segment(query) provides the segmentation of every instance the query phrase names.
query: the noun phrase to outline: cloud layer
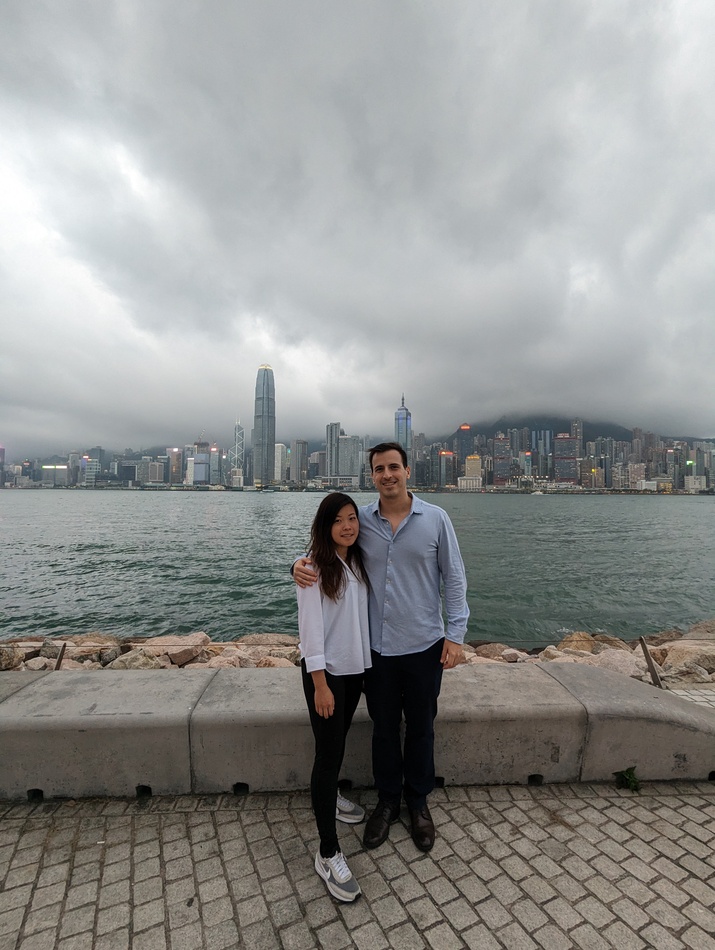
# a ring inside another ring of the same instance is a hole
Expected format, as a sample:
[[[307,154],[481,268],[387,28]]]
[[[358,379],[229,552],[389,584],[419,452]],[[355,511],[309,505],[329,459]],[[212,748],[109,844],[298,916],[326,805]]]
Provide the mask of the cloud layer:
[[[100,444],[117,448],[189,441],[200,433],[227,443],[236,415],[251,429],[256,368],[267,361],[276,371],[277,438],[316,437],[336,418],[349,433],[387,435],[403,391],[416,429],[432,435],[510,412],[562,412],[666,431],[715,436],[714,267],[715,10],[707,1],[625,4],[619,0],[527,2],[507,5],[482,2],[205,2],[11,3],[2,17],[0,88],[2,214],[0,218],[0,439],[12,456]]]

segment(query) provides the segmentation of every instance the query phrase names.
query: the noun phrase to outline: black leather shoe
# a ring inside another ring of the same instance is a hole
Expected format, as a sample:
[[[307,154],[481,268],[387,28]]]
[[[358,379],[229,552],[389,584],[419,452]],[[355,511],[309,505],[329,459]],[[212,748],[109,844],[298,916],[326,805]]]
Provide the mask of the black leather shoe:
[[[364,848],[371,849],[379,847],[388,838],[390,824],[398,819],[400,811],[400,804],[394,805],[388,802],[378,802],[366,824],[363,839]]]
[[[421,809],[409,809],[411,829],[411,834],[413,841],[418,849],[425,852],[431,850],[434,844],[435,836],[435,830],[433,820],[426,804]]]

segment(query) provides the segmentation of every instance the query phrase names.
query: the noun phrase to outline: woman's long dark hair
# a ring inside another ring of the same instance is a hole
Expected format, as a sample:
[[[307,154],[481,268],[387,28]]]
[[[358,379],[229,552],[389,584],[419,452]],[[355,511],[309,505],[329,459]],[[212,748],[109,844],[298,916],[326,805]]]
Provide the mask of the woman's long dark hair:
[[[340,510],[347,505],[351,505],[358,517],[358,509],[354,500],[344,493],[331,492],[321,501],[312,525],[309,552],[310,556],[320,575],[320,584],[323,594],[336,602],[344,590],[346,582],[344,567],[337,553],[335,543],[332,538],[331,531]],[[368,586],[368,581],[358,541],[347,548],[346,562],[355,575]]]

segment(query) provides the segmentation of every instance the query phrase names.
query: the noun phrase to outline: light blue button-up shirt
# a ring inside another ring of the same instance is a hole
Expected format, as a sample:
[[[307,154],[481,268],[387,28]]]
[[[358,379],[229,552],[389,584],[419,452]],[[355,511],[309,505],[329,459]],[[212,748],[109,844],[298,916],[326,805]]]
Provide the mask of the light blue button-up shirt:
[[[454,528],[444,510],[412,495],[411,511],[393,533],[389,521],[380,514],[378,500],[359,509],[360,523],[359,542],[370,583],[369,610],[371,649],[386,656],[422,652],[445,636],[441,590],[443,584],[447,623],[446,638],[456,643],[464,643],[469,612],[466,600],[466,575]]]

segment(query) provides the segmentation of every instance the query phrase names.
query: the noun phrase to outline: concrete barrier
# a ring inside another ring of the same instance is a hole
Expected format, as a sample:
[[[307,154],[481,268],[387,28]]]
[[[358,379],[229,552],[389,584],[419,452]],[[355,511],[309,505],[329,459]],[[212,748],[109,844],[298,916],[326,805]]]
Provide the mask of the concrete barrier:
[[[191,722],[191,750],[194,791],[201,793],[230,792],[237,786],[250,790],[291,790],[309,787],[314,753],[314,740],[307,713],[299,672],[285,668],[263,669],[219,670],[194,710]],[[371,785],[370,745],[371,725],[362,698],[348,740],[342,775],[357,786]]]
[[[314,746],[297,669],[217,670],[192,669],[179,671],[78,671],[0,674],[0,798],[23,799],[33,790],[47,797],[133,796],[142,791],[168,795],[308,788]],[[468,665],[444,675],[435,745],[436,768],[446,785],[613,781],[613,773],[633,766],[642,779],[707,779],[715,775],[715,712],[610,671],[565,664]],[[361,701],[350,736],[342,775],[357,787],[371,785],[370,748],[371,725]]]
[[[587,727],[580,777],[583,782],[612,780],[614,772],[634,766],[639,777],[646,780],[707,779],[715,774],[715,713],[667,692],[610,671],[598,670],[599,677],[592,677],[593,669],[575,664],[543,664],[543,670],[582,703],[587,714]]]
[[[193,708],[213,676],[213,670],[190,670],[171,672],[161,671],[56,671],[36,678],[27,673],[2,674],[1,683],[7,675],[17,682],[24,676],[28,685],[11,692],[0,704],[0,798],[25,798],[30,790],[40,790],[45,797],[135,796],[138,789],[151,789],[152,794],[184,794],[191,790],[189,723]]]

